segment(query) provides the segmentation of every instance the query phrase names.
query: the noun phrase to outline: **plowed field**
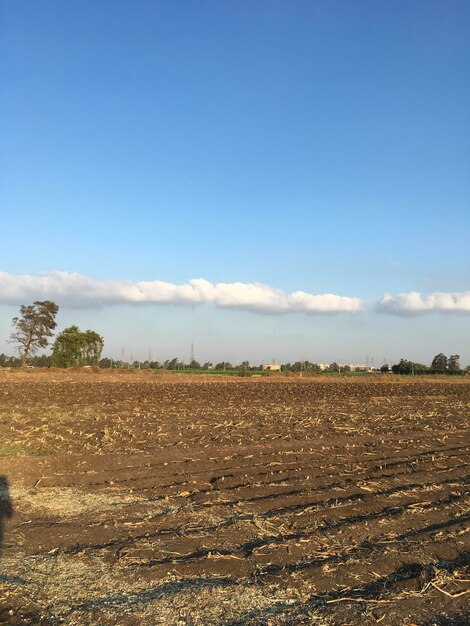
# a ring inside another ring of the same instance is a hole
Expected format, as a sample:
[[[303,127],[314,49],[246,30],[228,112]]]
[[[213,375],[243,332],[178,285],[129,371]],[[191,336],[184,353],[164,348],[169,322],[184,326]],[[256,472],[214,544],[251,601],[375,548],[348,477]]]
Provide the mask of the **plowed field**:
[[[228,379],[162,377],[157,374],[31,372],[0,372],[0,624],[135,625],[173,624],[210,625],[305,624],[334,625],[453,625],[470,623],[470,439],[469,435],[470,385],[467,379],[399,379],[393,377]]]

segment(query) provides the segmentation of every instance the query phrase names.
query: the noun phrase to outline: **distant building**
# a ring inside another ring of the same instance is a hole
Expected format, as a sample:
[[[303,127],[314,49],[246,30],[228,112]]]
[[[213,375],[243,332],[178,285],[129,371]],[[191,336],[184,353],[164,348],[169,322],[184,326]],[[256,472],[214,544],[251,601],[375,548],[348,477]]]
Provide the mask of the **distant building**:
[[[281,371],[281,365],[277,364],[262,364],[261,367],[262,370],[279,371]]]
[[[338,366],[340,370],[344,370],[354,372],[369,372],[373,371],[373,368],[367,365],[359,364],[354,364],[350,363],[348,364],[344,363],[340,363]],[[318,365],[321,371],[328,369],[330,369],[330,364],[323,363],[319,363]]]
[[[367,365],[359,364],[348,364],[351,369],[351,371],[360,372],[369,372],[373,371],[373,368]]]

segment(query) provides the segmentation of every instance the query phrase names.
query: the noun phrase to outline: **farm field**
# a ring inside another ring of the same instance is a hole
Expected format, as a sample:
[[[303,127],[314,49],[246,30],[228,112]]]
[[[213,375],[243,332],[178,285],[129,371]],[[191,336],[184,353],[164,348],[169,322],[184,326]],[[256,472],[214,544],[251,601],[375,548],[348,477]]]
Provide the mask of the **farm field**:
[[[326,378],[233,378],[159,375],[152,372],[76,372],[32,370],[28,372],[0,371],[0,625],[91,625],[309,625],[456,626],[470,623],[470,382],[465,378],[336,377]]]

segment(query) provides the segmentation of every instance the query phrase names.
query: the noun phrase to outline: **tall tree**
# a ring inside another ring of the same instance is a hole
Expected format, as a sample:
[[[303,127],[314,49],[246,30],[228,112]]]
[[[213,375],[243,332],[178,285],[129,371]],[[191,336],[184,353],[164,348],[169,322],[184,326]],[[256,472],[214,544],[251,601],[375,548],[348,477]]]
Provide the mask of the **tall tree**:
[[[448,360],[448,371],[454,373],[461,371],[460,370],[460,356],[458,355],[451,355]]]
[[[55,367],[67,367],[78,366],[80,363],[83,341],[83,336],[77,325],[74,325],[63,330],[57,337],[52,348],[52,365]]]
[[[103,338],[94,331],[88,330],[82,333],[78,327],[74,325],[65,329],[57,337],[53,345],[52,352],[52,364],[56,367],[68,367],[98,364],[104,344]]]
[[[443,353],[439,353],[439,354],[435,356],[432,362],[431,368],[433,371],[440,372],[444,372],[447,368],[447,358]]]
[[[99,334],[92,330],[88,330],[81,334],[83,334],[82,360],[83,364],[90,365],[98,364],[99,362],[104,345],[104,340]]]
[[[45,348],[48,344],[49,338],[53,336],[53,331],[57,325],[55,319],[59,309],[58,305],[51,301],[36,301],[31,305],[26,306],[22,305],[20,308],[21,317],[14,317],[13,322],[14,330],[10,336],[11,342],[19,344],[19,348],[22,366],[26,365],[30,356],[36,353],[39,348]]]

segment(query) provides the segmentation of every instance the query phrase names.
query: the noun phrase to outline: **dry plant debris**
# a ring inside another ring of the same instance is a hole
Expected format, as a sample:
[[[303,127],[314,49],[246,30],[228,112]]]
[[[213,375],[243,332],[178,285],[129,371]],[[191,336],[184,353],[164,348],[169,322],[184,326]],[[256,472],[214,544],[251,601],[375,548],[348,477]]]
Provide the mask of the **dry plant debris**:
[[[87,625],[187,624],[196,625],[272,624],[371,625],[470,623],[468,608],[470,582],[470,441],[469,434],[470,384],[465,380],[368,378],[288,378],[211,380],[146,374],[45,372],[0,372],[0,504],[1,520],[0,585],[0,624]]]

